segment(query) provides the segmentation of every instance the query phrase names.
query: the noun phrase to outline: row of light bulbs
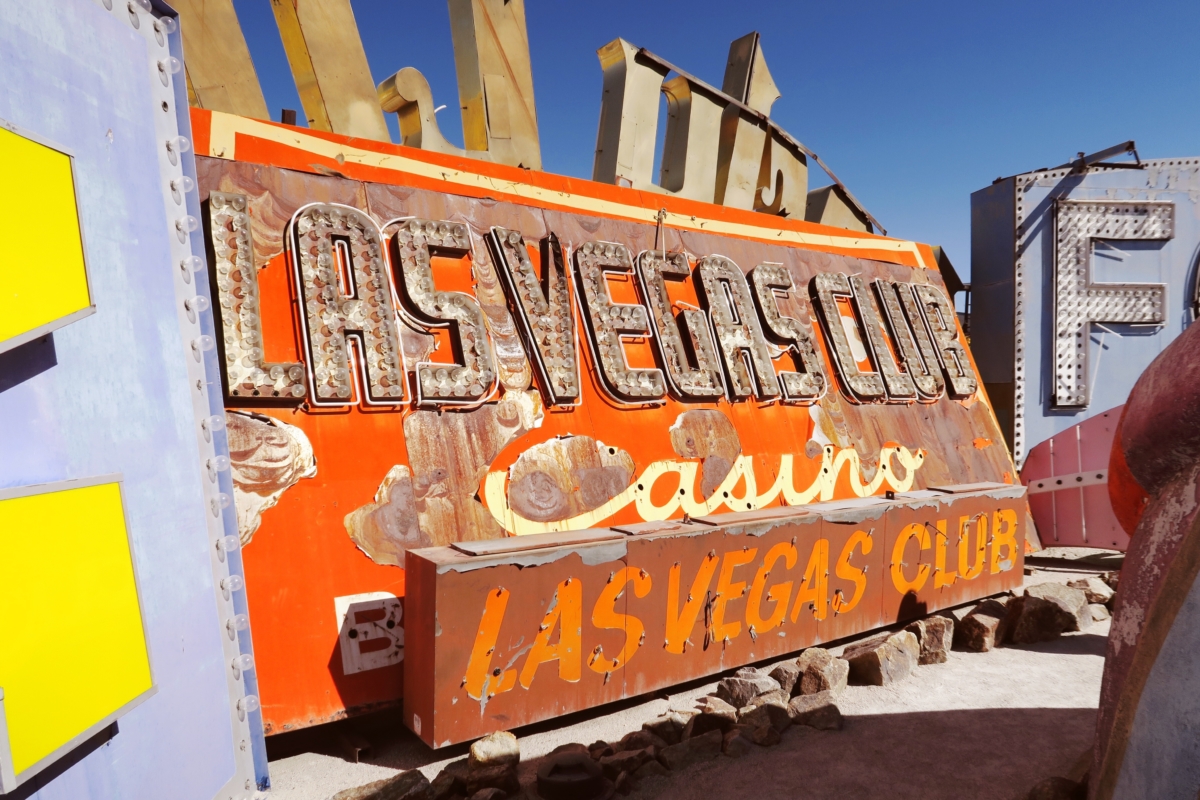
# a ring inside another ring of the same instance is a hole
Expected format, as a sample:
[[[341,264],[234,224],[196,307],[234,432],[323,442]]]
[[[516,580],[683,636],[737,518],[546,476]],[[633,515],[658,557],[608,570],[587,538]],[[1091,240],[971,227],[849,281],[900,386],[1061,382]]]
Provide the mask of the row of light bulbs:
[[[141,13],[149,15],[158,44],[167,47],[167,37],[177,31],[177,21],[171,17],[154,17],[150,0],[129,0],[127,7],[131,26],[138,28],[141,24]],[[227,456],[215,455],[206,460],[206,472],[215,491],[209,493],[208,505],[212,514],[217,518],[232,505],[232,497],[218,489],[218,473],[229,471],[230,463]],[[169,193],[176,205],[186,209],[186,197],[196,189],[194,179],[181,174],[168,182]],[[175,167],[181,166],[181,157],[192,149],[188,137],[178,135],[163,142],[169,163]],[[195,324],[210,307],[209,298],[197,292],[183,301],[183,308],[189,320]],[[200,229],[200,221],[193,215],[185,213],[175,219],[174,226],[179,244],[186,244],[191,234]],[[190,287],[193,283],[193,275],[203,269],[204,261],[193,253],[182,258],[178,263],[180,278]],[[182,63],[175,56],[167,56],[157,62],[158,73],[163,85],[169,87],[173,77],[182,71]],[[212,336],[203,334],[190,340],[190,348],[202,371],[204,353],[213,350],[215,343]],[[200,425],[205,441],[212,444],[214,434],[225,428],[224,415],[216,414],[202,419]],[[231,659],[230,666],[236,679],[254,667],[254,657],[248,653],[240,653]],[[219,560],[225,562],[226,554],[240,547],[238,536],[219,537],[215,544]],[[245,693],[235,704],[241,718],[259,709],[259,697]],[[220,581],[221,589],[226,593],[244,590],[244,580],[240,575],[230,574]],[[232,639],[236,639],[236,632],[248,628],[249,622],[246,614],[235,614],[226,623]],[[256,791],[252,781],[248,781],[246,788],[256,798],[266,796]],[[106,9],[112,11],[114,0],[101,0]]]

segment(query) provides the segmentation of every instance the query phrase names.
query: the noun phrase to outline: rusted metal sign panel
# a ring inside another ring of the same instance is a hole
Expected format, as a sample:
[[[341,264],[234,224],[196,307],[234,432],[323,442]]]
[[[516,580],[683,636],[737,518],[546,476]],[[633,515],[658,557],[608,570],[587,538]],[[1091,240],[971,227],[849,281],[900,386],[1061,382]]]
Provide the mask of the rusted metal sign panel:
[[[819,501],[861,498],[965,481],[1011,483],[1013,470],[928,247],[774,216],[196,110],[198,180],[211,247],[237,507],[243,540],[265,722],[270,732],[322,722],[426,693],[404,685],[403,668],[415,595],[441,587],[407,584],[406,553],[421,548],[747,512],[768,514]],[[526,592],[527,571],[514,569],[510,587],[522,598],[505,611],[540,622],[557,582]],[[818,622],[798,616],[818,637],[868,628],[880,619],[831,613]],[[638,537],[659,572],[691,556],[671,552],[681,537]],[[626,691],[591,670],[580,696],[597,703]],[[832,565],[853,532],[826,520]],[[611,654],[622,649],[620,636],[603,630],[590,640]],[[884,572],[886,527],[878,528],[870,555]],[[582,576],[584,608],[595,607],[596,577]],[[833,571],[829,589],[848,593],[857,584]]]
[[[917,492],[887,500],[821,503],[802,509],[726,514],[707,523],[642,525],[629,535],[564,545],[559,534],[536,535],[527,550],[475,557],[446,546],[409,552],[410,590],[407,607],[405,724],[432,746],[439,747],[686,681],[927,613],[984,594],[1015,588],[1022,581],[1025,511],[1023,488],[997,484],[969,491]]]

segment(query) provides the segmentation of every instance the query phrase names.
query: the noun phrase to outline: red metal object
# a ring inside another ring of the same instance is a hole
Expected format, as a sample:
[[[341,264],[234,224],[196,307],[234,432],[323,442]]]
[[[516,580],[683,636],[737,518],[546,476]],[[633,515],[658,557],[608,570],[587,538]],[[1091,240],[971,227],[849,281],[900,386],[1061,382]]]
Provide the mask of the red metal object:
[[[1109,463],[1115,435],[1124,406],[1119,406],[1088,419],[1040,443],[1030,451],[1021,473],[1021,480],[1029,489],[1029,505],[1043,546],[1078,546],[1128,550],[1129,535],[1119,522],[1109,496]]]
[[[518,539],[508,553],[472,556],[452,546],[410,551],[405,723],[429,745],[439,747],[687,681],[944,608],[962,600],[1019,586],[1023,578],[1024,488],[995,484],[862,500],[816,504],[806,508],[728,514],[701,521],[634,526],[634,533],[606,532],[601,539],[565,544],[571,534],[546,534]],[[956,565],[965,543],[968,570],[944,590],[934,587],[938,531],[965,518],[989,533],[946,542],[945,559]]]
[[[1200,400],[1200,331],[1194,325],[1167,346],[1138,379],[1125,404],[1111,460],[1121,480],[1111,486],[1113,503],[1121,517],[1136,526],[1121,572],[1105,659],[1088,795],[1099,800],[1129,796],[1154,797],[1190,796],[1195,784],[1194,762],[1189,759],[1194,722],[1200,709],[1193,687],[1196,679],[1196,631],[1200,629],[1200,612],[1195,601],[1200,583]]]

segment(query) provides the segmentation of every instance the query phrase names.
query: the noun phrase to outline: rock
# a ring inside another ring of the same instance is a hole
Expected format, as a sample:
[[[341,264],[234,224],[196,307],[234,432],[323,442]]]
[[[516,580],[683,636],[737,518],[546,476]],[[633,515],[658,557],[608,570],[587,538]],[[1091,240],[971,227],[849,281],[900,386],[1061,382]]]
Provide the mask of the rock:
[[[1092,604],[1104,604],[1108,602],[1114,593],[1113,589],[1101,577],[1091,577],[1069,582],[1066,586],[1084,591],[1087,603]]]
[[[717,684],[716,696],[736,708],[740,708],[747,704],[753,698],[770,691],[780,689],[780,684],[772,678],[755,671],[742,670],[743,675],[723,679]]]
[[[609,756],[615,753],[615,748],[603,741],[598,741],[587,747],[588,752],[594,760],[598,760],[603,757]]]
[[[759,669],[754,667],[743,667],[735,670],[734,677],[753,680],[766,674]]]
[[[484,789],[491,788],[500,789],[508,793],[515,793],[519,791],[519,784],[516,763],[501,763],[488,766],[481,766],[470,768],[466,777],[467,791],[469,795],[473,795]]]
[[[626,796],[633,791],[633,784],[629,772],[621,772],[614,781],[614,787],[616,792]]]
[[[888,642],[890,646],[906,652],[915,661],[919,661],[920,651],[920,644],[915,635],[908,631],[900,631],[889,637]]]
[[[793,694],[814,694],[825,691],[839,692],[847,686],[850,669],[848,662],[833,656],[823,648],[814,647],[805,650],[797,660],[796,663],[801,672],[801,677],[797,688],[793,689]]]
[[[779,702],[785,705],[790,699],[790,695],[781,688],[760,695],[749,702],[748,706],[771,701]]]
[[[493,788],[484,788],[470,795],[469,800],[505,800],[508,796],[508,792],[500,789],[492,787]]]
[[[737,719],[738,725],[748,725],[754,727],[768,725],[781,732],[791,724],[788,708],[788,697],[782,694],[782,690],[777,690],[752,700],[749,704],[738,711]]]
[[[822,730],[841,729],[843,724],[842,716],[834,701],[834,696],[832,692],[824,692],[816,694],[795,696],[790,702],[788,709],[792,725],[802,725]]]
[[[1009,604],[1007,623],[1009,628],[1008,639],[1015,644],[1025,644],[1058,639],[1064,629],[1063,612],[1058,606],[1041,598],[1024,596],[1013,599]]]
[[[609,795],[610,782],[605,778],[601,769],[586,753],[563,753],[556,756],[546,757],[538,767],[536,775],[536,793],[531,791],[525,796],[540,798],[547,800],[566,800],[582,797],[595,798]]]
[[[431,796],[431,784],[419,771],[414,769],[386,779],[339,792],[330,800],[428,800]]]
[[[621,772],[632,773],[647,761],[655,758],[656,752],[652,747],[639,750],[632,750],[619,752],[612,755],[601,758],[599,764],[605,776],[614,781]]]
[[[850,663],[850,679],[860,684],[883,686],[893,684],[906,678],[916,669],[921,648],[915,636],[909,630],[890,635],[884,634],[846,648],[842,658]]]
[[[947,662],[953,642],[954,628],[954,618],[946,616],[936,615],[914,622],[905,628],[916,636],[920,647],[919,665],[927,665]]]
[[[441,771],[431,783],[430,796],[433,800],[449,800],[454,797],[464,797],[467,792],[467,786],[465,778],[465,770],[452,769],[451,765]]]
[[[697,714],[711,713],[722,714],[728,712],[736,712],[736,708],[722,699],[713,695],[707,695],[700,698],[696,701],[696,710]]]
[[[789,697],[793,694],[799,693],[799,684],[803,671],[795,661],[789,661],[778,665],[769,673],[769,677],[775,680]]]
[[[754,727],[742,726],[742,735],[755,744],[762,747],[772,746],[780,743],[781,740],[780,731],[769,725]]]
[[[1089,604],[1088,608],[1091,614],[1093,622],[1098,622],[1110,619],[1111,618],[1111,614],[1107,606],[1100,604]]]
[[[471,744],[465,777],[467,793],[473,797],[486,789],[498,789],[506,793],[516,793],[519,789],[517,769],[520,758],[519,746],[515,735],[505,731],[497,731]]]
[[[640,781],[652,776],[667,775],[670,771],[657,760],[649,760],[636,770],[633,775],[634,779]]]
[[[995,599],[988,599],[981,602],[964,617],[954,629],[954,647],[973,652],[987,652],[1004,642],[1008,631],[1006,603]],[[1011,602],[1011,597],[1004,600]]]
[[[1091,621],[1086,612],[1088,601],[1085,593],[1081,590],[1063,584],[1050,582],[1028,587],[1024,593],[1024,597],[1035,597],[1053,604],[1061,610],[1062,631],[1078,631],[1087,626]]]
[[[1118,586],[1120,573],[1119,571],[1111,571],[1104,573],[1099,577],[1115,592],[1118,590]]]
[[[681,735],[681,742],[702,734],[717,730],[723,733],[733,726],[737,720],[737,709],[719,698],[711,696],[702,697],[698,703],[699,713],[690,719]]]
[[[547,756],[553,756],[564,753],[578,753],[586,755],[590,755],[587,746],[577,743],[569,743],[555,747]]]
[[[667,742],[652,732],[643,729],[626,734],[614,747],[617,753],[634,750],[653,749],[655,753],[659,750],[667,746]]]
[[[1009,639],[1015,643],[1022,644],[1053,640],[1059,637],[1063,632],[1080,630],[1093,622],[1084,590],[1056,583],[1046,583],[1027,588],[1023,597],[1014,598],[1008,605],[1006,623],[1009,628]]]
[[[470,748],[468,764],[470,768],[483,767],[498,765],[510,765],[514,766],[520,761],[520,751],[516,736],[506,731],[497,731],[482,738],[473,743]]]
[[[722,730],[711,730],[665,748],[659,755],[659,761],[670,770],[678,770],[686,767],[697,761],[709,759],[720,755],[724,736]]]
[[[1066,778],[1060,777],[1051,777],[1037,784],[1026,796],[1026,800],[1086,800],[1087,794],[1086,786]]]
[[[675,711],[669,712],[649,722],[643,724],[643,729],[656,735],[669,745],[678,743],[681,739],[683,730],[689,721],[698,712],[692,711],[685,712]]]
[[[742,727],[738,726],[725,733],[723,738],[722,751],[724,755],[733,758],[738,758],[749,753],[754,746],[752,742],[743,735]]]

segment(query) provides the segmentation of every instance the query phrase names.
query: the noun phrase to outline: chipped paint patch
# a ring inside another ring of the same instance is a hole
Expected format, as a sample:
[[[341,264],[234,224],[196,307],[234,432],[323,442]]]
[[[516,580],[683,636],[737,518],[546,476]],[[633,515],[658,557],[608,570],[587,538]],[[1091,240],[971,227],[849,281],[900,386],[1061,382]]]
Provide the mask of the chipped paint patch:
[[[301,429],[270,417],[231,412],[226,417],[231,472],[241,545],[249,544],[259,527],[263,513],[277,504],[282,493],[302,479],[315,477],[317,473],[316,461],[310,441]]]
[[[531,447],[524,451],[509,470],[508,500],[511,507],[523,517],[541,522],[548,522],[571,518],[598,508],[624,491],[634,479],[635,465],[632,456],[622,449],[602,443],[588,436],[563,436]]]
[[[359,548],[377,564],[403,567],[405,550],[434,544],[420,532],[411,474],[408,467],[398,464],[389,470],[375,495],[374,502],[363,506],[345,516],[344,523],[351,538]]]

